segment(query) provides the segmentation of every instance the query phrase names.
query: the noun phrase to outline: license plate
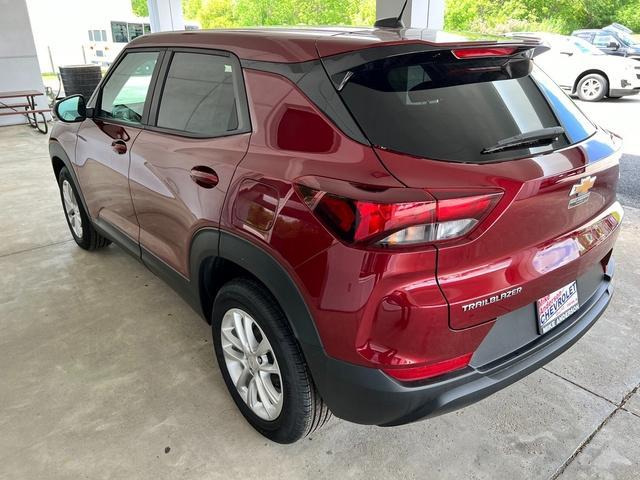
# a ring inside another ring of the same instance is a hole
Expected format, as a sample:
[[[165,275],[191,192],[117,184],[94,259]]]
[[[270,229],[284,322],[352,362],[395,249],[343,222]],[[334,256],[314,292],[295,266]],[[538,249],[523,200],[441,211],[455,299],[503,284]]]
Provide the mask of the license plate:
[[[537,301],[537,308],[538,330],[540,334],[546,333],[561,323],[579,309],[577,286],[575,281],[542,298]]]

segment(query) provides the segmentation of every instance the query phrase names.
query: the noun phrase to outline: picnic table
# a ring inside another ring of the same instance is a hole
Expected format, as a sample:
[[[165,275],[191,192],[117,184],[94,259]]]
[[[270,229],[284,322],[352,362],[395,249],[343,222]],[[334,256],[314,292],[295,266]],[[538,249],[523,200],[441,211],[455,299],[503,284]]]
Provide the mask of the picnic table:
[[[50,112],[50,108],[42,109],[37,108],[35,100],[35,96],[41,96],[44,94],[36,90],[26,90],[22,91],[14,91],[0,92],[0,116],[11,115],[25,115],[30,125],[45,135],[48,131],[48,125],[46,120],[45,113]],[[21,99],[17,101],[14,100],[10,103],[5,103],[6,99]],[[41,121],[38,120],[38,114],[41,118]]]

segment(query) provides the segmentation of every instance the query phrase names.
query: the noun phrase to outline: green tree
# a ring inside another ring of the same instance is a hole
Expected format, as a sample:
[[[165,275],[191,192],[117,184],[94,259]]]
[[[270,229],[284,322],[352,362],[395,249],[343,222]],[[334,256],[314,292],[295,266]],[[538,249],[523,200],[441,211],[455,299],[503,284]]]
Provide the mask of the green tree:
[[[640,0],[489,0],[447,0],[445,19],[445,25],[448,29],[459,30],[472,30],[502,33],[506,31],[527,31],[545,30],[567,34],[578,28],[600,28],[614,21],[627,21],[637,23],[636,19],[640,14]]]
[[[131,4],[134,15],[141,17],[147,17],[149,16],[147,0],[131,0]]]
[[[185,18],[198,21],[203,28],[238,27],[246,26],[307,25],[372,25],[375,20],[375,0],[221,0],[183,0],[183,7]]]
[[[640,5],[631,3],[620,9],[618,13],[618,17],[617,21],[627,26],[637,33],[640,32]]]

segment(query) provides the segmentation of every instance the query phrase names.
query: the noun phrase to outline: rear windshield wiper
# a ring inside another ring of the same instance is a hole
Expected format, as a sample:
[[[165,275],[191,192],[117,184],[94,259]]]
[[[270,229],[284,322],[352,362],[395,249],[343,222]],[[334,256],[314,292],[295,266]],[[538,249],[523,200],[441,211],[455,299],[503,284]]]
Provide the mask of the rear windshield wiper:
[[[484,148],[480,154],[488,154],[516,148],[544,146],[552,143],[557,140],[559,136],[566,132],[562,126],[545,128],[524,133],[503,139],[492,146]]]

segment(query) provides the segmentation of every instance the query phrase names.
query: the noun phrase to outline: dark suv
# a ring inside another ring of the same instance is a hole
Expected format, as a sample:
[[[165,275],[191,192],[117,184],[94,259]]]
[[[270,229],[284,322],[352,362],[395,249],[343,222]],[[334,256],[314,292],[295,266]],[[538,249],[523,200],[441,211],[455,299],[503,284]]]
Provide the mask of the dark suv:
[[[51,135],[50,152],[71,233],[80,247],[91,250],[116,242],[169,283],[211,323],[218,364],[233,399],[247,420],[262,434],[278,442],[293,442],[324,424],[332,415],[362,424],[398,425],[450,411],[478,400],[522,378],[566,350],[592,326],[611,299],[612,250],[623,214],[615,196],[621,141],[592,123],[530,59],[538,43],[533,40],[453,36],[440,32],[382,28],[359,30],[231,30],[154,34],[137,38],[126,47],[89,100],[74,95],[56,104],[57,122]]]
[[[607,54],[631,58],[635,60],[640,60],[640,45],[624,27],[618,24],[613,24],[602,29],[587,29],[572,31],[572,35],[583,39],[594,45]]]

